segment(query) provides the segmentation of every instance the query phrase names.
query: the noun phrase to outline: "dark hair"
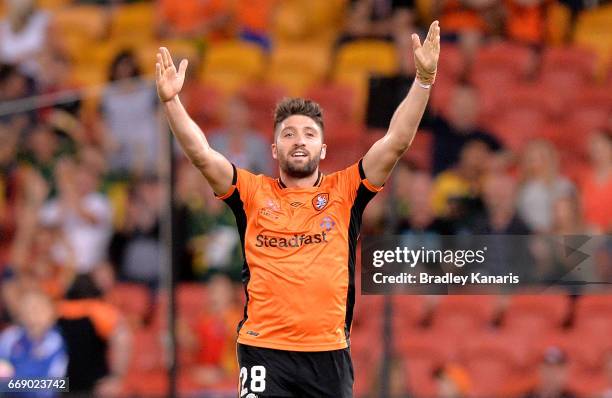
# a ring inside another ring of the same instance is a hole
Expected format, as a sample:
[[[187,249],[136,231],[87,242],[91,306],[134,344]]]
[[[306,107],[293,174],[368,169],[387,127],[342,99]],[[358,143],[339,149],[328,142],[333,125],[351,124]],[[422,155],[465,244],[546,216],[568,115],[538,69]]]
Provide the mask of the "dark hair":
[[[109,70],[109,81],[115,81],[119,79],[118,75],[118,67],[121,63],[125,62],[129,62],[132,70],[129,77],[133,78],[137,77],[141,75],[141,69],[134,54],[132,50],[127,49],[121,51],[116,55],[111,64]]]
[[[102,293],[90,275],[85,274],[81,275],[78,275],[73,281],[65,295],[65,299],[69,300],[90,299],[102,297]]]
[[[274,115],[274,131],[276,131],[277,127],[287,118],[293,115],[303,115],[312,119],[321,129],[323,131],[324,127],[322,109],[319,104],[311,100],[300,98],[285,98],[276,105]]]

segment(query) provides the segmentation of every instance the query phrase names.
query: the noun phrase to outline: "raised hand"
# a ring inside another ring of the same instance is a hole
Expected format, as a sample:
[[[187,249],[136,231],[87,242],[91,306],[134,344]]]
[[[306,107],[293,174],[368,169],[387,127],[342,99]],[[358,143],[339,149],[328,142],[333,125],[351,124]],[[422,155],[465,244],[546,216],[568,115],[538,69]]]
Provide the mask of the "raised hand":
[[[417,34],[413,34],[412,38],[417,79],[424,84],[432,84],[435,80],[440,51],[440,30],[438,21],[434,21],[430,26],[427,36],[422,45]]]
[[[185,78],[185,73],[187,68],[188,62],[185,58],[179,64],[178,72],[173,62],[170,54],[167,48],[161,47],[157,53],[156,74],[157,93],[161,101],[166,102],[171,100],[181,91]]]

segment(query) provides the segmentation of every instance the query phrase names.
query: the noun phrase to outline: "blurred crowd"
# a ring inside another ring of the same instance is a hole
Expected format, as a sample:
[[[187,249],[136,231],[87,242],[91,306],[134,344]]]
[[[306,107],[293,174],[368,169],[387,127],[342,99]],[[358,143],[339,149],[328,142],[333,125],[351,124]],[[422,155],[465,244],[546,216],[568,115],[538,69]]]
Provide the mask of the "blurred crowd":
[[[182,382],[193,391],[233,391],[235,384],[234,332],[241,315],[241,249],[233,215],[175,145],[174,246],[168,248],[161,239],[169,200],[168,133],[150,76],[156,47],[163,43],[177,57],[191,60],[181,98],[214,147],[239,167],[274,176],[277,169],[270,154],[273,104],[285,95],[306,95],[323,104],[330,157],[321,166],[328,173],[356,162],[381,133],[414,76],[410,33],[427,31],[429,21],[439,18],[443,40],[438,80],[417,138],[381,194],[369,205],[363,220],[364,234],[531,234],[583,235],[612,233],[612,12],[610,5],[584,0],[284,0],[171,0],[147,1],[93,0],[8,0],[0,5],[0,331],[0,376],[69,376],[71,391],[82,396],[160,393],[163,389],[151,375],[164,368],[163,335],[167,303],[160,292],[163,264],[171,256],[178,279],[185,284],[179,299],[179,357],[189,371]],[[453,364],[441,364],[430,375],[440,397],[468,397],[471,386],[466,370]],[[561,380],[567,353],[551,346],[542,358],[542,389],[529,397],[571,397],[551,380]],[[612,246],[600,250],[597,260],[611,280]],[[607,388],[601,398],[612,392],[611,359],[607,359]],[[389,371],[403,372],[400,359]],[[547,267],[564,267],[563,261],[552,261]]]

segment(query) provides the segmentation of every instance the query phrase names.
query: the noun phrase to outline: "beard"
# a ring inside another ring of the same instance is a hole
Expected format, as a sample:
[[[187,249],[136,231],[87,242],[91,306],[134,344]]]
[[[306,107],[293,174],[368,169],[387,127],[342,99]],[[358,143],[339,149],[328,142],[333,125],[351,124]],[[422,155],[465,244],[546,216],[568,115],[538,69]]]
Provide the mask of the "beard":
[[[286,173],[289,177],[294,178],[303,178],[308,177],[315,173],[319,165],[320,161],[320,154],[315,155],[306,162],[302,164],[296,164],[290,161],[289,155],[287,156],[279,154],[279,165],[282,171]]]

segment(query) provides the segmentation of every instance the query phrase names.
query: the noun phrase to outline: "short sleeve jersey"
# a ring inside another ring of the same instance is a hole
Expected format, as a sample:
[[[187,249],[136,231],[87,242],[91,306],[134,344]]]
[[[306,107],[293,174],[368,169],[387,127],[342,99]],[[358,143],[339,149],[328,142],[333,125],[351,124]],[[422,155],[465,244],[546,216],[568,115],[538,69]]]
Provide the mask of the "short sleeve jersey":
[[[244,259],[243,275],[246,297],[244,316],[238,327],[238,343],[274,349],[297,351],[323,351],[347,348],[355,296],[355,252],[364,208],[381,188],[371,184],[366,178],[360,162],[343,170],[326,176],[320,174],[314,187],[300,188],[287,188],[280,179],[255,174],[234,167],[233,183],[228,192],[218,197],[227,203],[235,214],[243,248]]]

